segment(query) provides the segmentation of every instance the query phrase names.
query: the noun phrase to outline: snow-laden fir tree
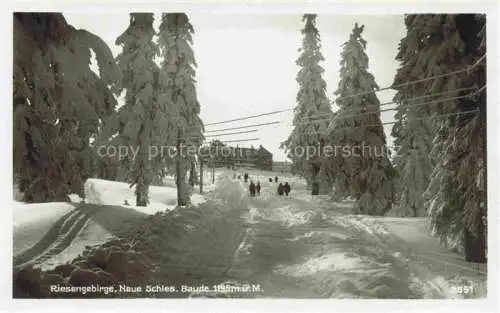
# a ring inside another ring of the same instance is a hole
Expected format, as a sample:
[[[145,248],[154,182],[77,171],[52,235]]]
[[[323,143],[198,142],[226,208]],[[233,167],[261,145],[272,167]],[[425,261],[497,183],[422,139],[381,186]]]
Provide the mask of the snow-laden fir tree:
[[[157,52],[157,45],[152,41],[155,34],[153,27],[154,18],[152,13],[131,13],[129,27],[117,38],[116,44],[122,46],[122,52],[116,57],[116,61],[123,74],[123,78],[119,87],[115,92],[120,93],[125,89],[125,102],[106,124],[106,128],[101,135],[101,143],[113,141],[113,147],[122,149],[127,148],[128,153],[121,161],[121,166],[125,171],[127,181],[131,184],[132,188],[135,184],[136,206],[145,206],[149,203],[148,196],[149,187],[154,176],[160,169],[154,166],[152,159],[155,155],[155,148],[161,148],[169,121],[161,115],[156,97],[156,92],[159,68],[153,60]],[[117,132],[118,136],[114,137]]]
[[[333,114],[326,93],[326,83],[323,77],[324,70],[319,63],[325,60],[320,50],[321,46],[319,32],[316,26],[316,14],[306,14],[302,17],[305,24],[301,31],[303,35],[302,46],[299,50],[300,55],[296,62],[300,69],[296,79],[299,85],[299,90],[296,98],[297,102],[293,123],[294,128],[286,141],[281,144],[286,149],[288,157],[292,160],[294,169],[307,179],[309,187],[314,183],[319,184],[320,189],[324,192],[328,192],[331,184],[328,180],[328,175],[320,175],[323,165],[323,149],[327,142],[327,129]],[[305,150],[318,151],[312,155],[306,155]]]
[[[57,82],[61,90],[62,102],[66,104],[60,108],[60,120],[62,131],[59,140],[65,140],[74,148],[69,151],[77,162],[68,166],[77,166],[82,174],[82,181],[73,187],[73,191],[80,186],[79,194],[83,197],[83,182],[94,174],[95,155],[89,139],[95,138],[102,124],[102,119],[114,113],[117,102],[108,86],[116,84],[120,74],[109,48],[102,39],[84,30],[75,30],[66,48],[58,52],[59,60],[52,65],[62,71],[58,71]],[[99,76],[89,68],[91,56],[90,48],[95,53],[99,72]]]
[[[178,196],[178,205],[186,205],[189,201],[189,192],[186,177],[189,167],[193,168],[198,150],[203,141],[203,123],[199,116],[200,112],[200,105],[197,99],[195,73],[196,63],[192,46],[192,36],[194,30],[186,14],[180,13],[163,13],[159,34],[159,45],[162,58],[161,69],[159,79],[159,103],[164,106],[173,121],[170,129],[169,143],[175,146],[177,151],[176,160],[176,180]],[[194,175],[194,171],[190,170],[191,175]],[[195,181],[193,176],[190,181]]]
[[[408,15],[404,18],[408,34],[401,40],[401,48],[398,56],[403,57],[407,66],[401,67],[396,76],[395,83],[401,83],[420,80],[430,76],[438,75],[458,69],[465,45],[456,31],[445,31],[454,29],[454,17],[450,15],[420,14],[418,15]],[[443,194],[438,191],[449,183],[451,172],[443,167],[446,162],[446,157],[451,124],[451,120],[448,114],[452,113],[456,102],[453,98],[461,95],[457,89],[460,84],[457,76],[453,75],[425,81],[414,83],[403,89],[410,89],[414,97],[428,96],[422,101],[427,102],[437,101],[419,108],[423,118],[432,117],[424,121],[431,124],[431,132],[435,134],[432,139],[432,146],[429,156],[429,162],[434,165],[429,178],[429,184],[424,194],[424,198],[428,200],[425,205],[425,209],[440,207],[446,200]],[[397,144],[403,145],[402,152],[406,149],[400,126],[402,114],[400,109],[396,117],[399,123],[394,126],[393,131]],[[407,160],[401,152],[402,157],[397,160],[405,165]],[[447,238],[452,242],[458,243],[457,239],[452,236]],[[410,130],[406,128],[406,136],[411,135]],[[434,215],[436,211],[432,209],[428,214]],[[397,162],[400,173],[402,168]]]
[[[55,200],[65,200],[68,193],[78,193],[83,197],[83,183],[93,172],[93,152],[89,145],[90,138],[95,137],[101,120],[113,112],[116,102],[108,86],[113,86],[120,74],[115,64],[109,47],[98,37],[84,30],[77,30],[67,23],[62,14],[50,13],[15,13],[14,18],[14,171],[18,177],[20,189],[25,195],[25,200],[37,202]],[[94,52],[99,65],[100,77],[90,70],[91,48]]]
[[[392,130],[392,135],[395,139],[396,153],[394,157],[394,166],[397,172],[396,184],[397,188],[397,214],[404,216],[427,216],[423,194],[428,185],[430,175],[433,169],[433,164],[429,156],[432,148],[433,132],[434,126],[430,118],[431,114],[430,107],[434,98],[421,84],[404,84],[413,78],[420,75],[421,67],[416,67],[415,62],[417,55],[417,50],[411,45],[411,41],[407,36],[401,40],[396,58],[402,64],[398,70],[393,84],[397,92],[393,100],[398,104],[395,117],[396,121]],[[411,19],[406,19],[406,23],[411,23]]]
[[[432,126],[430,121],[425,119],[426,114],[417,108],[408,107],[406,113],[403,107],[412,102],[401,101],[399,111],[401,115],[402,129],[398,134],[400,140],[396,142],[397,147],[394,162],[398,172],[397,179],[398,192],[397,196],[398,208],[399,213],[403,216],[407,216],[418,217],[427,216],[425,201],[423,194],[428,186],[430,175],[433,169],[433,165],[429,157],[432,146],[431,138],[432,140]]]
[[[393,182],[394,171],[387,152],[386,139],[380,117],[380,103],[375,93],[379,88],[372,74],[368,72],[368,57],[365,51],[367,42],[361,36],[364,26],[359,27],[356,23],[348,41],[343,46],[341,57],[340,82],[335,93],[338,97],[336,101],[339,108],[331,125],[330,132],[331,140],[339,149],[333,153],[332,166],[335,173],[335,190],[344,196],[349,195],[357,199],[360,212],[372,215],[382,215],[392,208],[394,187]]]
[[[484,88],[486,77],[485,65],[479,61],[486,52],[484,42],[485,16],[471,14],[443,15],[409,16],[415,20],[411,25],[416,36],[413,40],[423,46],[419,51],[419,58],[425,61],[428,76],[437,73],[450,72],[465,68],[473,64],[478,64],[468,71],[438,79],[427,86],[437,92],[450,91],[446,97],[468,96],[458,99],[450,99],[444,106],[435,108],[438,113],[456,114],[440,122],[441,130],[434,140],[436,165],[431,176],[431,181],[425,194],[428,201],[429,216],[433,232],[453,248],[464,251],[468,261],[485,262],[485,230],[482,218],[486,216],[486,155],[486,121],[485,117],[486,107],[486,100]],[[476,88],[474,95],[463,88]]]

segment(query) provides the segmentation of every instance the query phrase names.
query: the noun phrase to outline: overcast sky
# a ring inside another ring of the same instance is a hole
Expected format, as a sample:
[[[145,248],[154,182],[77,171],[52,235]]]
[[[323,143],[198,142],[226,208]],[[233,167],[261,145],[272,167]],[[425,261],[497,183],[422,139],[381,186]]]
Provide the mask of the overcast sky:
[[[300,15],[255,14],[207,14],[193,13],[188,15],[195,30],[193,49],[198,66],[196,75],[198,96],[201,106],[201,117],[205,124],[283,109],[293,109],[296,105],[296,97],[298,85],[295,79],[298,71],[295,62],[299,55],[297,50],[300,46],[302,37],[300,31],[303,25]],[[368,43],[367,50],[370,60],[369,68],[380,88],[391,84],[398,65],[395,58],[399,41],[406,34],[402,15],[317,15],[317,27],[320,33],[322,46],[321,51],[326,59],[322,65],[325,70],[324,78],[327,84],[327,93],[330,100],[334,100],[333,93],[336,89],[339,79],[341,45],[347,40],[355,22],[365,25],[363,36]],[[240,146],[261,145],[272,152],[274,161],[282,161],[286,159],[285,152],[279,149],[280,143],[286,139],[292,128],[293,111],[237,122],[205,127],[206,131],[237,126],[276,121],[280,121],[280,124],[256,128],[258,132],[220,137],[221,140],[233,140],[249,138],[261,138],[256,141],[239,143]],[[114,44],[116,39],[128,26],[130,17],[126,14],[73,14],[64,14],[68,22],[77,28],[83,28],[99,36],[108,43],[115,57],[122,49]],[[381,103],[391,101],[395,91],[388,90],[377,93]],[[381,113],[383,122],[393,121],[394,111]],[[392,125],[384,125],[389,144],[393,144],[390,134]],[[160,16],[156,15],[155,27],[158,31]]]

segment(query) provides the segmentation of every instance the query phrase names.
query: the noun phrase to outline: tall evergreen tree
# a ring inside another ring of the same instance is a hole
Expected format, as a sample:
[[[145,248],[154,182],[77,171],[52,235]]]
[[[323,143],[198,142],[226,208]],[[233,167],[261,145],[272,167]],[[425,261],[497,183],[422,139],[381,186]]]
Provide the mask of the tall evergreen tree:
[[[323,181],[319,181],[318,176],[322,168],[322,151],[327,142],[327,136],[326,131],[330,122],[332,113],[326,93],[326,83],[323,78],[324,69],[320,66],[320,62],[325,61],[320,51],[321,46],[319,32],[316,26],[316,14],[304,14],[303,19],[305,25],[301,32],[303,35],[302,46],[299,50],[301,54],[296,62],[300,69],[296,79],[299,85],[299,90],[296,98],[297,102],[293,124],[294,128],[292,132],[286,141],[282,143],[282,147],[286,148],[288,156],[292,161],[294,169],[306,178],[309,185],[316,183],[323,185],[321,189],[328,190],[327,182]],[[319,152],[311,156],[306,155],[306,150]]]
[[[391,209],[393,201],[393,182],[394,170],[389,160],[386,145],[386,139],[380,117],[380,103],[375,93],[379,88],[372,74],[368,72],[368,57],[365,51],[366,47],[366,42],[361,36],[364,26],[359,27],[356,23],[348,41],[344,44],[341,56],[340,82],[334,94],[340,97],[335,100],[339,108],[331,126],[331,140],[342,147],[341,151],[335,151],[332,161],[336,179],[335,190],[344,195],[350,195],[356,198],[361,212],[373,215],[382,215]]]
[[[168,125],[165,119],[157,117],[161,112],[158,107],[156,96],[156,92],[159,68],[153,60],[157,52],[157,47],[153,40],[155,33],[153,26],[154,17],[152,13],[130,13],[130,26],[116,39],[116,44],[122,46],[122,51],[116,58],[117,63],[123,74],[123,78],[119,87],[115,92],[120,93],[125,89],[125,102],[106,124],[106,128],[102,135],[103,139],[113,143],[116,148],[127,148],[128,152],[121,162],[121,166],[126,170],[126,180],[131,183],[132,188],[135,184],[136,206],[146,206],[148,202],[148,191],[153,178],[158,169],[153,166],[151,155],[153,148],[161,146],[165,132],[163,130]],[[114,137],[117,132],[118,136]]]
[[[189,201],[189,192],[186,180],[186,175],[190,166],[193,170],[197,152],[203,141],[203,123],[199,116],[200,112],[200,105],[197,98],[195,75],[196,62],[194,57],[192,36],[194,30],[186,14],[180,13],[163,13],[159,36],[159,44],[163,60],[161,64],[159,91],[159,101],[166,107],[173,121],[172,128],[174,136],[168,140],[177,146],[176,173],[176,181],[178,193],[178,205],[186,205]],[[194,181],[193,176],[190,181]]]
[[[455,248],[465,251],[467,260],[481,262],[485,262],[485,232],[482,219],[486,214],[486,160],[485,153],[486,117],[486,98],[482,87],[486,81],[484,65],[480,63],[468,72],[463,72],[424,82],[424,86],[433,92],[449,92],[441,98],[452,98],[433,108],[434,113],[456,113],[438,124],[439,130],[434,141],[434,153],[436,165],[431,176],[431,180],[425,195],[428,200],[429,216],[433,232],[441,237],[443,242],[452,243]],[[407,16],[407,24],[413,35],[410,39],[412,47],[418,50],[416,58],[425,69],[421,76],[429,76],[459,70],[481,60],[485,50],[484,41],[485,17],[469,14],[427,14]],[[478,93],[472,96],[470,92],[462,89],[478,87]],[[477,109],[478,113],[471,112]]]
[[[431,113],[430,106],[433,99],[432,95],[419,85],[412,84],[408,85],[403,85],[408,79],[409,73],[415,74],[422,69],[415,65],[417,50],[411,46],[411,27],[407,37],[403,38],[399,45],[399,50],[396,60],[400,61],[401,65],[396,74],[394,85],[397,92],[393,100],[398,104],[395,117],[397,121],[392,130],[392,135],[395,139],[396,153],[394,157],[394,166],[398,173],[397,184],[398,188],[397,197],[398,204],[397,208],[399,215],[416,217],[427,215],[423,194],[428,185],[433,166],[433,162],[429,156],[432,148],[433,130],[434,125],[430,119]],[[405,22],[410,23],[411,19]]]
[[[112,53],[102,39],[84,30],[78,30],[68,24],[62,14],[54,13],[14,13],[14,171],[18,177],[21,191],[25,193],[25,200],[36,202],[60,200],[66,200],[67,194],[76,192],[83,196],[83,184],[92,173],[92,152],[89,140],[97,134],[101,120],[113,112],[116,102],[108,86],[113,86],[119,77],[120,72],[113,61]],[[90,70],[91,49],[95,52],[100,72],[99,77]]]
[[[394,82],[401,83],[408,81],[414,81],[431,76],[443,74],[462,68],[464,45],[454,26],[454,15],[447,15],[424,14],[420,15],[409,15],[404,18],[407,29],[407,35],[403,40],[407,48],[400,51],[400,55],[404,51],[408,66],[406,72],[400,71]],[[430,176],[429,184],[424,194],[425,199],[427,199],[426,207],[430,216],[435,216],[437,207],[442,207],[447,200],[444,194],[440,190],[450,183],[451,173],[445,166],[447,157],[448,141],[450,137],[452,125],[452,118],[447,117],[441,118],[437,116],[454,112],[454,108],[456,101],[452,99],[463,94],[456,90],[460,87],[460,77],[453,75],[411,84],[412,90],[419,90],[414,96],[431,95],[425,101],[436,100],[440,102],[426,106],[429,117],[436,116],[431,121],[433,125],[432,129],[435,135],[432,141],[432,148],[429,154],[429,159],[434,166]],[[453,231],[442,237],[443,240],[458,242],[457,237],[448,235],[452,233],[459,234]]]

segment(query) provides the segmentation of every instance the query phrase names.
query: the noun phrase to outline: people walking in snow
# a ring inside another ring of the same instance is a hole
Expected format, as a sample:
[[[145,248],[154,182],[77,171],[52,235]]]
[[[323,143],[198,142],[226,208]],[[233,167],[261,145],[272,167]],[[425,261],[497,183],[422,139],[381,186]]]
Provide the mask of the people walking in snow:
[[[247,182],[249,177],[248,173],[245,173],[244,176],[244,182]]]
[[[282,183],[279,183],[278,189],[277,191],[279,196],[282,196],[284,191],[283,188],[284,187]]]
[[[260,187],[260,183],[258,180],[256,187],[257,195],[260,195],[261,185]]]
[[[269,178],[269,182],[272,183],[273,181],[273,179],[271,178]]]
[[[256,187],[253,181],[251,181],[249,187],[250,196],[253,196],[251,197],[255,196],[256,188]]]
[[[278,182],[278,178],[279,177],[275,176],[275,182]]]
[[[289,182],[285,182],[285,184],[283,188],[284,190],[285,195],[288,196],[291,190],[291,188],[289,184],[287,183]]]

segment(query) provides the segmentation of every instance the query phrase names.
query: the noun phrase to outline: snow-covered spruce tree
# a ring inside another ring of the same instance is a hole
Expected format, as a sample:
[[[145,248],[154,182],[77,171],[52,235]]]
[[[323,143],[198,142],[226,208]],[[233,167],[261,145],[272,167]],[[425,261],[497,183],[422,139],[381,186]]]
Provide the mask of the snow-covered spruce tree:
[[[457,116],[454,138],[458,140],[451,145],[453,156],[448,165],[454,169],[453,182],[455,188],[449,190],[448,196],[458,199],[457,208],[464,207],[464,213],[463,220],[465,225],[464,236],[464,246],[467,261],[478,262],[486,262],[486,234],[487,206],[486,179],[487,175],[486,144],[486,66],[484,61],[476,70],[470,73],[470,77],[464,81],[464,84],[476,84],[480,91],[471,98],[461,100],[457,105],[457,111],[466,112],[477,109],[479,113],[471,114],[464,113]],[[486,15],[464,15],[457,15],[456,23],[461,36],[474,53],[474,58],[476,62],[486,54]],[[469,29],[469,23],[475,27]]]
[[[62,91],[62,105],[60,109],[60,119],[62,131],[60,138],[66,138],[66,142],[73,148],[69,150],[73,159],[77,160],[76,164],[82,179],[70,189],[74,192],[78,191],[83,198],[83,185],[86,179],[92,176],[95,172],[94,165],[98,160],[95,159],[94,149],[90,144],[90,139],[95,138],[104,118],[114,113],[117,102],[108,86],[114,86],[120,78],[120,72],[114,61],[112,53],[104,41],[98,37],[84,30],[75,30],[66,48],[58,52],[59,60],[55,62],[53,66],[60,70],[56,81]],[[91,50],[95,52],[99,70],[99,76],[90,69]],[[74,167],[72,163],[65,168]]]
[[[393,203],[393,182],[394,170],[389,160],[386,145],[386,139],[380,117],[380,103],[375,93],[378,88],[373,75],[368,72],[368,57],[365,51],[366,47],[366,42],[361,36],[364,26],[359,27],[356,23],[348,41],[344,44],[341,57],[340,81],[335,94],[339,97],[336,101],[339,108],[330,128],[331,136],[330,140],[342,148],[334,150],[332,161],[336,179],[336,191],[354,197],[358,202],[360,212],[372,215],[384,215],[391,207]],[[365,93],[359,96],[352,95]]]
[[[433,167],[429,154],[432,148],[432,126],[430,121],[424,119],[426,115],[418,108],[414,108],[410,107],[405,113],[401,112],[405,109],[401,107],[400,109],[401,119],[403,123],[402,131],[398,133],[400,141],[396,142],[397,148],[396,154],[394,162],[397,167],[398,203],[398,210],[404,216],[421,217],[427,215],[423,194],[428,186],[429,180]],[[409,102],[403,101],[399,102],[401,106],[410,105]]]
[[[132,188],[135,184],[136,206],[145,206],[149,203],[148,196],[149,187],[154,175],[159,169],[155,167],[152,159],[155,148],[160,147],[165,139],[166,130],[168,126],[168,119],[164,118],[166,114],[160,110],[157,102],[155,89],[157,88],[158,68],[153,59],[157,53],[157,47],[153,40],[155,33],[153,26],[154,17],[152,13],[130,13],[130,26],[117,38],[116,44],[122,46],[122,51],[116,58],[117,63],[123,74],[120,86],[115,92],[120,93],[125,88],[125,102],[106,124],[102,135],[101,144],[108,140],[113,141],[112,137],[117,133],[115,148],[127,148],[128,152],[121,162],[122,168],[126,170],[126,180],[130,183]]]
[[[397,92],[393,100],[398,104],[395,117],[397,121],[393,126],[392,135],[395,139],[396,153],[394,157],[394,166],[397,172],[396,184],[397,188],[396,200],[398,204],[395,209],[400,216],[427,216],[423,194],[428,185],[430,176],[434,165],[429,156],[432,148],[433,132],[433,125],[430,119],[431,113],[430,106],[433,99],[421,84],[400,85],[412,80],[412,76],[422,76],[421,67],[414,66],[418,50],[412,46],[409,38],[413,35],[410,29],[407,36],[401,40],[396,60],[400,61],[401,65],[397,72],[393,85],[396,85]],[[406,19],[406,23],[411,23],[411,20]]]
[[[454,26],[454,15],[418,14],[420,15],[406,15],[405,20],[407,35],[402,40],[398,57],[402,57],[406,66],[401,67],[395,79],[396,84],[403,83],[407,81],[414,81],[428,77],[443,74],[461,68],[464,45]],[[423,106],[421,110],[424,119],[426,114],[434,118],[428,120],[432,126],[431,131],[436,134],[432,140],[432,146],[429,156],[429,161],[434,165],[424,197],[427,201],[425,207],[430,215],[435,215],[435,209],[443,205],[446,197],[438,191],[449,183],[451,172],[444,168],[448,146],[447,141],[450,135],[451,119],[447,116],[440,115],[453,113],[456,101],[452,99],[463,94],[456,90],[460,87],[460,81],[457,76],[453,75],[412,84],[406,88],[413,93],[412,97],[429,96],[425,98],[424,102],[429,102],[434,100],[439,102]],[[393,129],[393,134],[396,138],[396,143],[403,146],[401,152],[405,152],[404,140],[402,135],[402,130],[397,123]],[[397,162],[401,161],[404,166],[406,159],[400,158]],[[453,242],[458,242],[457,238],[448,237]],[[397,120],[401,115],[401,109],[396,115]],[[396,163],[400,172],[402,172],[400,164]],[[408,129],[406,135],[411,135]]]
[[[458,113],[440,124],[445,130],[435,140],[435,144],[441,147],[426,195],[429,200],[429,217],[433,232],[452,248],[465,252],[467,261],[485,262],[485,231],[482,219],[486,216],[486,138],[486,99],[484,90],[479,89],[485,84],[486,78],[484,63],[480,64],[470,71],[450,76],[438,85],[442,87],[450,85],[459,88],[478,87],[479,93],[474,96],[450,101],[440,109],[446,113]],[[484,43],[485,17],[471,14],[459,14],[457,15],[432,15],[427,18],[433,21],[433,28],[423,28],[419,33],[422,38],[427,38],[426,46],[434,46],[434,51],[440,51],[432,57],[438,61],[442,71],[452,71],[463,68],[480,60],[486,52]],[[462,96],[471,93],[458,90],[455,95]],[[423,50],[420,57],[424,59],[430,48]],[[469,113],[477,109],[478,113]]]
[[[189,167],[193,167],[196,158],[196,154],[203,141],[203,123],[199,116],[200,112],[200,105],[197,99],[195,73],[196,63],[192,46],[192,36],[194,30],[186,14],[180,13],[163,13],[159,34],[159,46],[163,59],[161,65],[159,89],[159,103],[165,105],[173,121],[172,127],[173,135],[168,142],[176,146],[177,153],[176,158],[176,181],[178,196],[178,205],[186,205],[189,201],[189,192],[186,177]]]
[[[119,76],[119,72],[114,63],[109,47],[98,37],[84,30],[77,30],[67,23],[62,14],[50,13],[15,13],[14,19],[14,169],[26,201],[40,202],[65,200],[67,194],[77,192],[83,197],[83,183],[93,173],[92,162],[93,152],[89,146],[89,139],[97,133],[100,120],[112,112],[116,103],[108,87],[113,85]],[[101,77],[94,74],[89,67],[91,49],[95,52]]]
[[[303,35],[302,46],[299,50],[300,55],[296,62],[300,69],[296,79],[299,85],[299,90],[296,98],[297,102],[293,123],[294,128],[287,139],[281,146],[286,149],[288,156],[293,162],[293,168],[305,178],[310,186],[314,183],[319,184],[321,191],[328,192],[331,185],[328,181],[319,181],[319,175],[323,163],[322,150],[327,143],[327,136],[326,131],[330,122],[332,113],[326,93],[326,83],[322,77],[324,70],[320,65],[324,58],[320,51],[321,46],[319,33],[316,27],[316,14],[304,14],[305,27],[300,31]],[[311,156],[305,154],[306,150],[318,152]]]

